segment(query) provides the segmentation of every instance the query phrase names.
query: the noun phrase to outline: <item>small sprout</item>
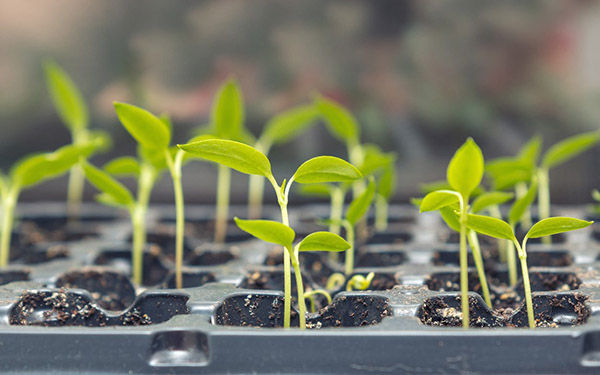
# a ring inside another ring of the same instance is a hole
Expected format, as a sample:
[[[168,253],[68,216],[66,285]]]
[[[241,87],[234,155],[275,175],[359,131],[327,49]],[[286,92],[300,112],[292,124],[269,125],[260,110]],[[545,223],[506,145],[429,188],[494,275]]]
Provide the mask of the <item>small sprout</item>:
[[[331,304],[332,300],[332,298],[330,294],[325,290],[321,289],[317,289],[305,293],[304,295],[305,299],[309,299],[311,308],[310,309],[311,313],[313,313],[316,311],[315,306],[315,296],[319,294],[324,296],[327,300],[327,304]]]
[[[330,291],[334,291],[339,289],[343,286],[346,281],[346,277],[341,273],[338,272],[331,274],[328,279],[326,285],[326,289]]]
[[[219,139],[209,139],[177,146],[181,149],[196,157],[200,157],[246,174],[263,176],[270,182],[276,195],[280,208],[282,219],[281,223],[262,220],[244,220],[236,219],[236,223],[244,230],[258,238],[281,245],[284,249],[284,327],[290,327],[291,299],[291,271],[290,262],[294,269],[298,294],[298,299],[300,319],[300,328],[305,328],[305,315],[306,311],[303,286],[298,256],[299,251],[343,251],[351,246],[333,233],[318,232],[308,236],[295,246],[291,245],[294,239],[293,231],[289,226],[288,210],[289,192],[294,181],[301,183],[326,183],[344,181],[349,181],[363,177],[357,168],[339,158],[324,156],[313,158],[303,163],[289,180],[284,180],[280,186],[271,172],[271,165],[268,159],[263,153],[248,145],[234,141]]]
[[[102,151],[108,148],[110,144],[110,139],[107,134],[97,131],[92,131],[88,128],[89,122],[88,109],[81,93],[70,77],[56,62],[50,60],[45,62],[43,67],[46,79],[46,84],[55,108],[59,116],[71,133],[72,141],[72,145],[76,146],[80,146],[90,142],[96,142],[98,146],[95,151]],[[67,198],[67,211],[69,220],[76,220],[79,215],[84,186],[84,177],[79,163],[77,163],[70,169]]]
[[[346,231],[346,239],[351,246],[346,252],[345,261],[345,274],[348,276],[353,273],[354,267],[355,235],[355,228],[358,222],[365,216],[369,209],[373,200],[375,193],[375,185],[373,179],[371,178],[366,190],[353,200],[347,209],[345,219],[341,222]]]
[[[514,233],[513,227],[502,220],[485,216],[473,214],[469,214],[467,218],[467,226],[471,229],[482,234],[511,241],[517,249],[521,261],[523,285],[525,290],[526,304],[530,329],[536,326],[532,300],[528,269],[526,260],[527,256],[526,245],[528,238],[538,238],[580,229],[587,227],[594,222],[565,217],[555,217],[543,219],[531,227],[520,244]]]
[[[12,168],[8,176],[2,176],[1,180],[2,216],[3,220],[0,244],[0,267],[4,267],[8,264],[11,241],[12,230],[14,223],[14,212],[20,193],[23,189],[37,185],[47,180],[60,176],[68,171],[83,158],[87,157],[95,151],[98,145],[94,143],[88,143],[75,146],[73,145],[64,146],[51,153],[43,153],[25,157],[16,163]]]
[[[468,329],[469,323],[468,282],[467,245],[467,235],[473,253],[486,303],[491,304],[482,260],[477,237],[474,233],[468,233],[466,224],[466,220],[469,208],[469,197],[479,188],[484,172],[484,160],[481,150],[470,137],[456,152],[450,162],[447,169],[447,182],[451,189],[434,191],[426,195],[421,202],[420,212],[440,210],[449,227],[460,233],[460,271],[461,305],[463,316],[463,327]],[[453,218],[454,210],[458,210],[458,218]],[[451,209],[441,210],[446,207]]]
[[[362,275],[357,274],[352,276],[348,281],[346,285],[346,291],[359,290],[365,290],[370,287],[372,281],[375,275],[374,272],[370,272],[366,277]]]

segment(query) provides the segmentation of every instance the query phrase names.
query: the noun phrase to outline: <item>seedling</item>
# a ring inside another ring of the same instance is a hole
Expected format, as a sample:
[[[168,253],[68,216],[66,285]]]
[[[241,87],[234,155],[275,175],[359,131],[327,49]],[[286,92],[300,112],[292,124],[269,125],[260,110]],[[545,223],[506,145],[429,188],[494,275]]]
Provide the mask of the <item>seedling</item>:
[[[531,289],[526,258],[527,258],[526,244],[528,239],[533,238],[538,238],[584,228],[592,224],[594,222],[565,217],[555,217],[543,219],[532,226],[524,237],[520,244],[516,237],[513,228],[507,223],[502,220],[486,216],[471,214],[467,214],[467,226],[473,230],[483,234],[497,238],[502,238],[511,241],[517,249],[521,263],[522,276],[525,295],[529,327],[533,329],[536,325],[532,302]]]
[[[253,146],[267,156],[272,146],[282,144],[292,140],[313,125],[318,115],[318,109],[313,105],[303,105],[286,111],[273,117],[266,125],[261,135]],[[265,178],[259,175],[249,175],[249,181],[248,204],[248,217],[252,219],[261,217]]]
[[[92,141],[97,142],[101,142],[96,149],[98,151],[108,148],[110,141],[109,137],[105,133],[97,131],[93,131],[88,128],[89,120],[87,107],[80,91],[69,76],[59,65],[52,61],[48,61],[44,63],[44,69],[47,87],[54,105],[59,116],[65,125],[70,131],[72,139],[72,145],[76,146],[80,146]],[[69,177],[67,199],[67,212],[70,220],[76,220],[79,215],[84,186],[84,176],[80,164],[78,162],[71,168]]]
[[[254,141],[252,136],[244,129],[244,105],[242,93],[236,81],[232,79],[223,84],[220,88],[216,95],[213,105],[211,115],[210,125],[202,130],[199,134],[227,140],[240,141],[246,143],[251,143]],[[219,163],[218,167],[217,188],[217,194],[215,216],[215,220],[214,241],[221,244],[225,242],[227,227],[227,223],[229,208],[229,201],[231,185],[231,172],[229,168],[223,164]]]
[[[78,163],[81,157],[88,157],[99,145],[91,142],[77,146],[70,145],[59,148],[56,152],[37,154],[24,157],[13,166],[8,175],[4,175],[0,176],[0,193],[2,200],[2,213],[3,221],[2,226],[0,254],[0,267],[5,267],[9,261],[10,244],[14,219],[14,212],[21,190],[32,187],[52,178],[57,177],[65,173],[74,165]]]
[[[170,146],[172,127],[170,120],[165,116],[160,118],[141,108],[126,103],[115,103],[115,109],[122,124],[125,128],[137,142],[140,151],[140,163],[132,158],[120,159],[122,164],[115,162],[106,170],[116,172],[116,174],[127,174],[128,169],[135,176],[139,177],[138,208],[135,214],[142,216],[135,219],[135,226],[140,237],[134,245],[134,253],[140,255],[145,245],[145,226],[143,222],[149,199],[150,192],[161,171],[167,168],[170,173],[174,192],[176,213],[175,279],[177,288],[182,288],[183,284],[182,277],[183,251],[185,220],[184,201],[182,185],[182,168],[185,162],[189,159],[182,150]],[[141,270],[138,270],[137,278],[141,278]],[[200,136],[200,138],[210,138],[210,136]]]
[[[550,147],[543,155],[541,163],[537,162],[542,140],[538,137],[534,137],[522,150],[516,158],[499,158],[492,164],[486,167],[494,178],[498,190],[515,185],[517,192],[517,198],[524,196],[527,190],[524,182],[530,182],[534,175],[537,179],[537,188],[538,212],[540,220],[549,217],[550,213],[549,173],[551,169],[577,156],[590,148],[600,140],[600,132],[590,132],[568,138]],[[526,213],[524,221],[524,225],[530,224],[530,215]],[[541,240],[547,244],[551,243],[551,237],[545,237]]]
[[[291,275],[290,260],[294,267],[298,291],[298,299],[300,314],[300,327],[305,328],[305,306],[300,269],[297,256],[299,251],[343,251],[349,248],[349,244],[337,235],[325,232],[309,236],[293,248],[292,245],[295,235],[294,231],[289,227],[288,208],[288,202],[290,189],[294,181],[303,184],[353,181],[363,177],[358,169],[342,159],[329,156],[321,156],[310,159],[301,165],[287,183],[285,179],[280,186],[272,174],[270,161],[263,153],[250,146],[235,141],[212,139],[177,146],[185,151],[197,156],[236,170],[242,173],[259,175],[267,178],[275,191],[280,208],[282,219],[281,223],[261,220],[251,221],[236,220],[239,227],[253,235],[268,242],[272,242],[283,246],[284,250],[284,327],[290,327],[291,295]]]
[[[315,296],[320,294],[326,298],[328,304],[331,304],[332,300],[332,298],[330,294],[325,290],[321,289],[317,289],[305,293],[304,297],[310,301],[311,307],[311,311],[313,314],[316,310],[315,305],[316,305]]]
[[[447,182],[453,190],[437,190],[426,195],[421,202],[420,212],[440,210],[445,207],[458,204],[459,217],[454,229],[458,229],[460,236],[460,252],[459,257],[460,263],[461,306],[463,317],[463,327],[468,328],[469,322],[467,243],[467,232],[466,220],[469,208],[469,199],[472,193],[479,185],[483,177],[484,165],[484,160],[480,149],[470,137],[456,152],[449,164],[447,170]],[[476,247],[472,247],[473,254],[477,268],[481,270],[482,277],[480,277],[482,287],[487,284],[483,268],[481,256]]]
[[[370,286],[373,279],[375,275],[374,272],[370,272],[366,277],[358,274],[351,277],[346,284],[346,291],[359,290],[366,290]]]
[[[133,229],[132,248],[132,272],[134,283],[142,284],[143,274],[143,250],[146,244],[146,216],[152,190],[158,178],[168,167],[171,172],[174,183],[177,210],[176,259],[177,274],[181,274],[181,262],[183,250],[183,199],[180,182],[183,153],[179,153],[177,149],[169,147],[171,135],[170,123],[165,119],[160,119],[144,109],[125,103],[115,103],[115,109],[119,119],[124,127],[138,143],[138,158],[128,157],[120,157],[106,164],[102,171],[86,162],[83,167],[85,175],[91,184],[95,186],[102,193],[95,198],[102,203],[126,209],[130,215]],[[131,176],[137,178],[137,197],[134,199],[132,192],[110,175],[119,176]]]

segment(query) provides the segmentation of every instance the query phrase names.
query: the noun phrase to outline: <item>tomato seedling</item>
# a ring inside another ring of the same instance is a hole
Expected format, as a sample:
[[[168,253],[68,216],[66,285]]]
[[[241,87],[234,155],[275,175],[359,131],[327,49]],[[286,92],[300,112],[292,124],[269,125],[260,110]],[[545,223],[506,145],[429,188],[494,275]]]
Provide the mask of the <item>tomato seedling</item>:
[[[216,139],[199,141],[177,146],[181,149],[194,155],[220,164],[246,174],[255,174],[265,177],[271,184],[276,194],[281,213],[282,221],[275,229],[275,222],[265,221],[259,221],[265,226],[267,222],[278,233],[283,233],[284,237],[273,237],[268,230],[259,233],[251,226],[239,226],[245,222],[237,220],[238,226],[259,238],[282,245],[284,249],[284,291],[285,295],[284,312],[284,326],[289,328],[290,322],[291,300],[291,274],[290,261],[294,261],[294,266],[299,294],[301,290],[301,278],[297,255],[297,251],[309,251],[305,248],[299,247],[291,248],[295,233],[289,228],[288,205],[290,189],[294,181],[303,184],[353,181],[362,178],[360,171],[354,166],[339,158],[328,156],[321,156],[310,159],[299,166],[289,181],[285,180],[279,185],[272,173],[270,161],[263,153],[248,145],[235,141]],[[304,303],[304,298],[299,296],[300,320],[300,326],[304,327],[305,318],[303,314],[305,310]],[[348,248],[344,244],[344,248],[335,251],[342,251]],[[320,250],[328,250],[315,248],[311,251]]]
[[[468,214],[466,222],[468,227],[479,233],[497,238],[502,238],[511,241],[517,249],[521,263],[522,277],[525,295],[529,327],[532,328],[536,327],[527,262],[527,256],[526,245],[529,238],[541,238],[552,235],[584,228],[592,224],[593,222],[573,218],[563,217],[555,217],[543,219],[532,226],[524,237],[520,244],[511,225],[502,220],[485,216],[473,214]]]
[[[71,133],[72,145],[76,146],[80,146],[92,141],[99,142],[96,151],[104,151],[110,146],[110,139],[108,135],[100,131],[94,131],[89,129],[89,119],[87,106],[80,91],[66,72],[54,61],[48,60],[43,65],[46,81],[47,88],[55,108],[62,121]],[[84,176],[80,165],[77,163],[71,168],[69,177],[67,197],[67,212],[69,220],[76,220],[79,216],[84,186]]]

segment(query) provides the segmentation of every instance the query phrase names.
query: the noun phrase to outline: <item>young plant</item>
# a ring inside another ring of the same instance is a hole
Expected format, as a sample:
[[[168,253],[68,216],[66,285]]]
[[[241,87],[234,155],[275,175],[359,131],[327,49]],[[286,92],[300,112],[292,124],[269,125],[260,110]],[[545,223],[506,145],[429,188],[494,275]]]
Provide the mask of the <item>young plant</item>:
[[[9,263],[12,230],[14,223],[14,212],[21,190],[32,187],[52,178],[57,177],[65,173],[82,158],[88,157],[99,145],[91,142],[77,146],[70,145],[59,148],[56,152],[37,154],[25,157],[14,165],[9,174],[0,176],[0,193],[2,200],[2,228],[0,244],[0,267],[4,267]]]
[[[313,125],[319,114],[317,108],[313,105],[303,105],[286,111],[273,117],[266,125],[261,135],[253,146],[267,156],[272,146],[289,142]],[[252,219],[261,217],[265,178],[259,175],[250,175],[249,180],[248,203],[248,217]]]
[[[96,142],[101,141],[97,150],[98,151],[108,148],[110,140],[106,134],[102,132],[89,130],[89,123],[88,110],[80,91],[68,75],[59,65],[52,61],[48,61],[44,63],[44,69],[46,80],[46,84],[55,108],[60,118],[71,133],[72,145],[76,146],[80,146],[92,141]],[[79,215],[84,186],[84,176],[80,164],[76,163],[70,170],[67,198],[67,213],[70,220],[76,220]]]
[[[396,177],[395,161],[396,157],[395,153],[384,153],[377,145],[364,145],[364,158],[363,163],[359,169],[366,176],[374,175],[376,181],[375,204],[375,230],[381,232],[387,230],[388,220],[388,212],[389,202],[395,191]]]
[[[265,177],[271,184],[276,194],[281,213],[282,221],[276,228],[273,222],[269,222],[270,229],[264,225],[264,230],[260,231],[252,225],[243,225],[244,221],[237,220],[239,226],[253,235],[264,240],[282,245],[284,249],[284,326],[289,328],[290,322],[291,300],[291,273],[290,262],[292,261],[295,271],[299,295],[298,300],[300,312],[300,325],[302,329],[305,325],[305,310],[302,286],[302,282],[297,253],[301,251],[332,251],[333,247],[338,251],[345,251],[349,246],[346,241],[341,242],[336,239],[340,237],[332,234],[313,236],[310,242],[306,242],[308,237],[302,241],[303,245],[292,247],[294,232],[289,226],[288,210],[289,192],[294,181],[303,184],[353,181],[363,177],[358,169],[342,159],[329,156],[321,156],[310,159],[301,165],[287,183],[285,179],[280,186],[272,174],[270,161],[262,152],[242,143],[228,140],[212,139],[177,146],[181,149],[194,155],[236,170],[242,173],[259,175]],[[274,233],[285,233],[284,237],[275,237]],[[324,239],[319,244],[319,238]]]
[[[132,244],[132,276],[135,283],[141,286],[143,278],[143,250],[146,244],[146,216],[152,189],[160,174],[160,169],[145,157],[140,157],[139,161],[132,157],[120,157],[106,164],[102,170],[86,162],[83,165],[83,170],[88,181],[102,193],[95,197],[100,203],[125,209],[129,212],[132,224],[133,233]],[[132,175],[136,176],[138,183],[137,198],[134,198],[130,190],[110,175],[120,176]]]
[[[235,80],[230,79],[220,87],[214,100],[211,114],[210,125],[202,130],[199,134],[200,136],[204,135],[226,140],[232,140],[247,143],[253,143],[253,136],[249,134],[244,127],[244,118],[245,114],[243,97],[240,88]],[[215,222],[214,241],[221,244],[225,242],[229,209],[229,203],[231,184],[231,170],[223,164],[218,164],[217,193],[215,216]]]
[[[487,165],[486,169],[494,179],[497,190],[515,186],[517,199],[525,195],[527,191],[527,185],[535,177],[537,181],[537,190],[538,211],[540,219],[549,217],[550,211],[549,173],[551,169],[577,156],[593,146],[600,140],[600,132],[589,132],[568,138],[550,147],[543,155],[538,165],[538,158],[541,147],[541,138],[537,137],[532,138],[523,148],[515,158],[500,158]],[[524,217],[524,225],[529,227],[531,222],[528,210]],[[551,243],[551,237],[545,237],[541,240],[547,244]]]
[[[484,160],[481,150],[470,137],[456,152],[449,164],[447,170],[447,182],[453,190],[440,190],[429,193],[423,199],[420,206],[421,212],[438,210],[447,206],[458,205],[459,219],[456,227],[460,234],[460,251],[459,255],[460,265],[461,306],[463,317],[463,327],[468,328],[469,322],[468,280],[467,233],[466,220],[469,208],[469,199],[472,193],[479,185],[482,179],[484,170]],[[474,254],[474,259],[481,258],[481,254]],[[483,264],[479,266],[483,271]],[[485,278],[483,274],[482,286]],[[477,248],[472,248],[473,252]]]
[[[524,237],[521,243],[518,242],[513,229],[510,225],[502,220],[485,216],[472,214],[468,214],[467,219],[467,226],[479,233],[497,238],[502,238],[511,241],[517,249],[521,263],[522,276],[525,295],[529,327],[533,328],[536,326],[533,308],[530,282],[526,258],[527,258],[526,246],[528,239],[544,237],[556,234],[584,228],[592,224],[592,222],[566,217],[555,217],[543,219],[532,226]]]
[[[125,128],[137,142],[141,152],[141,165],[133,158],[120,159],[125,163],[123,172],[127,173],[127,165],[132,166],[131,170],[134,176],[140,177],[139,181],[138,208],[139,212],[134,212],[142,218],[137,218],[134,228],[138,228],[140,238],[136,244],[134,253],[140,253],[145,245],[145,225],[140,223],[145,213],[152,186],[162,170],[166,167],[169,171],[172,180],[175,200],[176,215],[175,278],[177,288],[183,288],[182,271],[185,220],[184,199],[182,185],[182,168],[186,159],[184,151],[170,145],[172,126],[169,119],[165,116],[160,118],[141,108],[126,103],[115,103],[115,109],[122,124]],[[120,168],[116,161],[107,169],[118,173]],[[141,277],[141,271],[138,272],[137,277]],[[205,138],[210,136],[200,136]]]

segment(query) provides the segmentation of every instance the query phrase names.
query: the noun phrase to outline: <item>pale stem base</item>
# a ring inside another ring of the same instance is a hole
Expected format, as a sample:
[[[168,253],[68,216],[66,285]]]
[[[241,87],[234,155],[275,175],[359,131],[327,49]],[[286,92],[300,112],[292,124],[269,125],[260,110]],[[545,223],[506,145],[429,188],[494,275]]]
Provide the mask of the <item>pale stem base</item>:
[[[468,241],[472,251],[475,264],[481,286],[484,299],[487,305],[492,309],[492,304],[491,300],[487,281],[479,242],[477,234],[472,230],[468,230]]]
[[[218,169],[217,203],[215,221],[215,234],[214,241],[221,244],[224,243],[226,234],[229,204],[231,172],[229,168],[219,164]]]

